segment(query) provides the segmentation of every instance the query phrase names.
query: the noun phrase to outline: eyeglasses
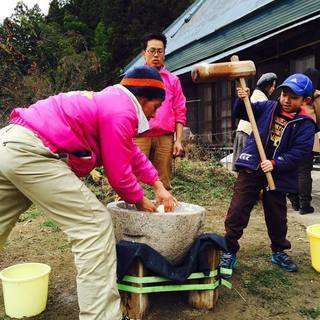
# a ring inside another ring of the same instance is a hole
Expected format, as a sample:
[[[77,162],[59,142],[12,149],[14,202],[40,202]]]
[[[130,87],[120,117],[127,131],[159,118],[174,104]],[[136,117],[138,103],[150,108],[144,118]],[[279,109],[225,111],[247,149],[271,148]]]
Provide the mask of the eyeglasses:
[[[164,53],[164,50],[163,49],[159,49],[151,47],[152,48],[146,49],[146,52],[154,56],[155,55],[157,54],[160,55]]]

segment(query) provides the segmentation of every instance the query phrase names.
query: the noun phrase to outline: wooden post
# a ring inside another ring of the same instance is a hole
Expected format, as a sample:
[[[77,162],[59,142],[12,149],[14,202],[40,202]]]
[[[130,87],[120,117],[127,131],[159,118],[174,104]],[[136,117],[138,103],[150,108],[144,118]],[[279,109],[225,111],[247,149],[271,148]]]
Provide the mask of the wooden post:
[[[188,304],[198,309],[203,309],[210,310],[214,308],[218,300],[218,287],[214,290],[208,290],[190,291],[189,295]],[[219,255],[220,257],[219,251],[212,246],[207,248],[205,253],[207,257],[211,270],[216,269],[219,263]],[[214,278],[207,278],[203,279],[200,279],[201,283],[210,284],[208,283],[213,283],[217,280]]]
[[[146,314],[148,309],[149,303],[148,298],[148,294],[140,294],[125,292],[121,292],[121,296],[122,304],[124,310],[124,314],[128,316],[132,320],[142,320]],[[130,275],[135,276],[142,277],[146,275],[146,270],[145,268],[139,259],[136,259],[129,273]],[[144,284],[131,284],[141,288]]]

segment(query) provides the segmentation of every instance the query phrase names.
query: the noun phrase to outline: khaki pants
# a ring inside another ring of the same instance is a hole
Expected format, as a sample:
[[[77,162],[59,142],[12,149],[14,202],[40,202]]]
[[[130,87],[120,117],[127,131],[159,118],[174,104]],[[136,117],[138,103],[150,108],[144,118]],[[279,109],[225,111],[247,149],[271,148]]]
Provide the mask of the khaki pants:
[[[0,130],[0,245],[3,245],[20,214],[28,208],[32,202],[44,211],[52,220],[56,221],[63,231],[70,239],[77,269],[77,289],[81,320],[117,320],[121,319],[119,294],[116,283],[116,264],[115,241],[112,223],[110,215],[106,208],[100,203],[94,195],[57,155],[51,153],[31,131],[21,126],[15,125],[10,125]]]
[[[137,145],[140,149],[150,160],[158,172],[160,180],[161,180],[167,190],[172,190],[171,183],[172,168],[173,150],[174,138],[172,134],[155,137],[136,137],[135,141]]]

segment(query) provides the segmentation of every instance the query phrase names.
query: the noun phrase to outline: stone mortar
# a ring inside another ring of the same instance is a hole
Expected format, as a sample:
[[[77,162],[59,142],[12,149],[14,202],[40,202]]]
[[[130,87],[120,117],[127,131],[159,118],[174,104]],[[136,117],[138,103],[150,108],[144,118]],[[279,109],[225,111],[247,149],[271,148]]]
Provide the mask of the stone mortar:
[[[162,213],[153,213],[137,211],[134,205],[127,204],[122,201],[116,203],[112,202],[107,206],[112,216],[116,239],[118,241],[123,240],[143,243],[150,246],[162,255],[169,261],[174,264],[178,264],[184,256],[197,237],[202,234],[205,221],[205,209],[201,206],[185,203],[180,203],[180,206],[172,212]]]

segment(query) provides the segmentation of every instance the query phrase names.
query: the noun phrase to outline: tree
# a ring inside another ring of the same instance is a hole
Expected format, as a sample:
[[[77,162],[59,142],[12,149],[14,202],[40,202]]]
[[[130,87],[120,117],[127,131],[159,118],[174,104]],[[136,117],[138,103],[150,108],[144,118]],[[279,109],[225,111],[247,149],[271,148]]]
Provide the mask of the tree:
[[[111,54],[110,66],[110,70],[106,76],[107,82],[112,83],[119,75],[121,69],[133,59],[142,49],[140,43],[142,37],[146,34],[152,32],[161,32],[189,6],[195,0],[134,0],[130,1],[124,0],[109,0],[104,2],[103,13],[104,22],[107,29],[108,41],[107,40],[108,50]]]
[[[46,18],[47,22],[51,22],[52,21],[60,25],[64,24],[63,23],[64,12],[63,5],[60,0],[52,0],[50,3],[47,17]]]
[[[161,32],[185,9],[195,0],[56,0],[52,0],[47,17],[43,15],[37,5],[29,9],[23,2],[19,2],[12,17],[5,19],[0,26],[0,108],[16,105],[27,105],[38,99],[58,92],[86,88],[100,89],[119,80],[123,67],[141,51],[140,40],[143,35],[149,32],[156,31]]]
[[[86,27],[77,17],[67,20],[67,31],[63,30],[66,26],[45,19],[37,5],[30,9],[22,3],[19,2],[12,17],[6,19],[0,27],[0,106],[9,111],[15,105],[28,105],[37,100],[58,92],[88,88],[90,87],[90,78],[99,71],[99,62],[94,52],[90,51],[86,40],[81,33]]]
[[[37,45],[41,32],[42,27],[44,23],[44,17],[41,12],[39,7],[36,5],[30,9],[23,3],[19,2],[16,7],[13,15],[11,19],[5,19],[2,29],[1,37],[4,39],[2,48],[4,57],[3,58],[8,62],[12,63],[17,70],[17,72],[21,72],[22,74],[26,74],[31,65],[37,57]]]

